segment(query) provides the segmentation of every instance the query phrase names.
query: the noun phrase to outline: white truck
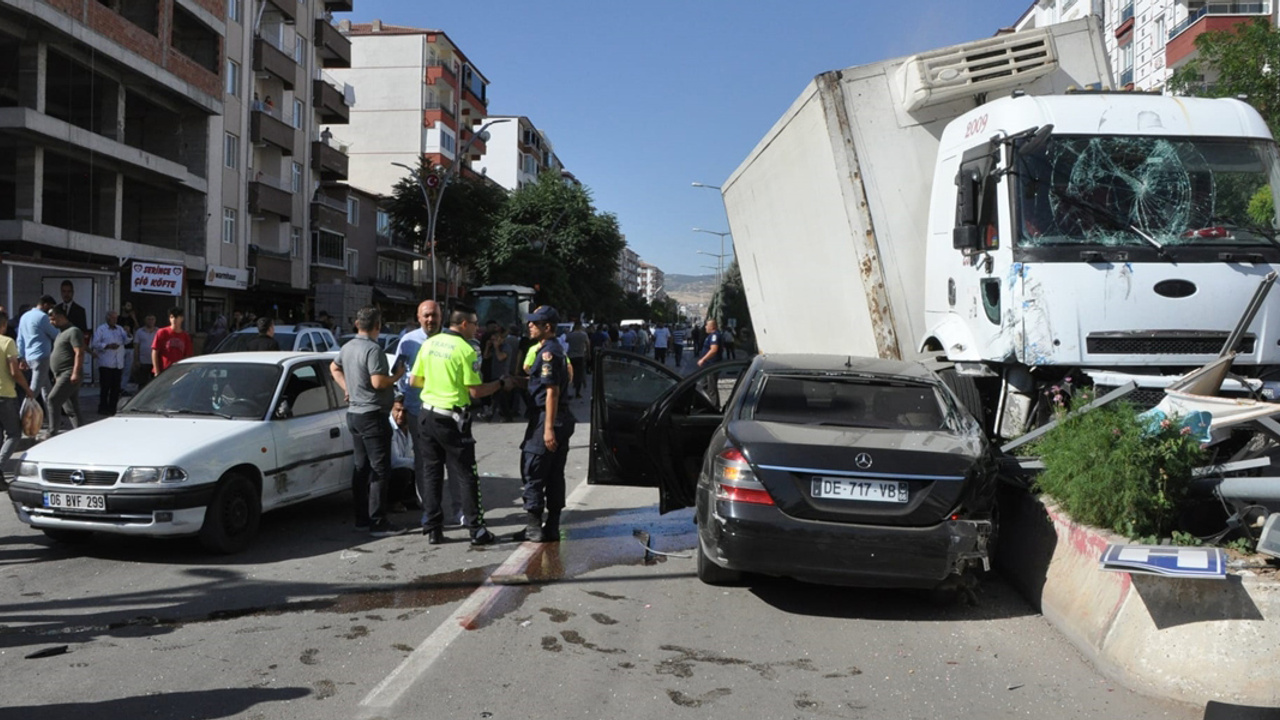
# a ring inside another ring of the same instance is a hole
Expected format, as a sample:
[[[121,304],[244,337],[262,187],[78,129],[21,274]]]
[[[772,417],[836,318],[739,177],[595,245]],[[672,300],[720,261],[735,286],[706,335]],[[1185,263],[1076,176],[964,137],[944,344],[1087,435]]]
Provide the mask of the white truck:
[[[1280,264],[1272,207],[1280,182],[1277,148],[1260,115],[1243,101],[1113,92],[1098,22],[1089,19],[996,37],[898,59],[818,75],[727,181],[722,192],[758,343],[763,352],[821,352],[894,358],[943,357],[953,365],[943,375],[997,436],[1013,437],[1047,414],[1045,390],[1065,379],[1115,387],[1131,380],[1154,394],[1183,372],[1216,358],[1263,277]],[[1236,370],[1252,377],[1253,390],[1270,385],[1280,363],[1280,297],[1274,296],[1259,311],[1237,346]]]

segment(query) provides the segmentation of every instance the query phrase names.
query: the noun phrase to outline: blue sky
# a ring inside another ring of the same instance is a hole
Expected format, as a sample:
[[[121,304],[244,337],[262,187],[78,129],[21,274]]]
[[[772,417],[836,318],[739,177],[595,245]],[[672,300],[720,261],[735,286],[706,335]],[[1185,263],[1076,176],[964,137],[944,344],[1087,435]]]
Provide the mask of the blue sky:
[[[489,80],[489,113],[526,116],[550,137],[561,160],[592,192],[597,209],[615,213],[632,249],[667,273],[714,274],[716,259],[696,252],[719,253],[719,237],[691,231],[695,226],[720,231],[729,229],[718,191],[690,187],[693,180],[718,185],[727,178],[812,78],[819,73],[985,37],[1017,20],[1032,0],[943,1],[777,0],[491,0],[481,3],[407,2],[403,0],[354,0],[354,11],[336,17],[444,30]]]

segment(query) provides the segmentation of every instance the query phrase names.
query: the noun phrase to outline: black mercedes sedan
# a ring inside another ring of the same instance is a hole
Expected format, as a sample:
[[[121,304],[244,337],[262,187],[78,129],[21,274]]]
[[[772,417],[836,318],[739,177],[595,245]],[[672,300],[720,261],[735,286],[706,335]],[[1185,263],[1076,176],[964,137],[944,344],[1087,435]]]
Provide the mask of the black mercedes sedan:
[[[641,355],[603,350],[595,361],[589,482],[594,484],[656,486],[662,513],[693,505],[699,532],[698,577],[709,584],[736,583],[748,572],[840,585],[935,588],[972,570],[988,568],[996,533],[996,462],[984,432],[938,375],[918,363],[829,355],[760,355],[748,361],[722,363],[684,376]]]

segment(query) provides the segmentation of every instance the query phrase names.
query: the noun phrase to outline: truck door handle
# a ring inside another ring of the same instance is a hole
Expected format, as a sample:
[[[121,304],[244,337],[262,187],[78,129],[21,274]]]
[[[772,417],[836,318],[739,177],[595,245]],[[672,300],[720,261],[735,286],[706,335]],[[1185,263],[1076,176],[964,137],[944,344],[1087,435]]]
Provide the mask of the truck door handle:
[[[329,434],[330,438],[340,438],[340,429],[335,427],[330,429]]]

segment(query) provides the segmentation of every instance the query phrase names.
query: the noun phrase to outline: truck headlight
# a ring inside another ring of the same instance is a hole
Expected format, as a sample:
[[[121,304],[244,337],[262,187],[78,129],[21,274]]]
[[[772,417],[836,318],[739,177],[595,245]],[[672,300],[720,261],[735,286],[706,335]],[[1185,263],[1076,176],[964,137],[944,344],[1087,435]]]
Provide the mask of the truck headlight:
[[[37,463],[27,461],[19,462],[15,479],[20,478],[28,478],[37,479],[39,475],[39,469]]]
[[[174,483],[185,482],[188,478],[188,474],[181,468],[173,466],[150,466],[148,467],[130,467],[124,474],[122,483],[133,484]]]

